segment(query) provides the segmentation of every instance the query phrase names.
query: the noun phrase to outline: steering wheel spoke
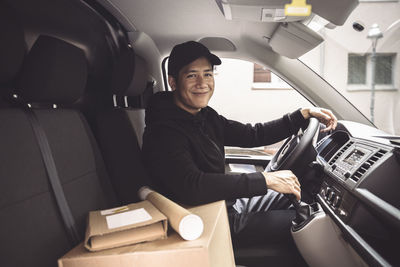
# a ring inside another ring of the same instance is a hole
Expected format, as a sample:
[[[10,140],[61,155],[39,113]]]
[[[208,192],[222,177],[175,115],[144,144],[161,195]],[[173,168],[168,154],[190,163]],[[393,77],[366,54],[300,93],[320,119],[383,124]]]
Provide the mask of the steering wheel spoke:
[[[302,161],[307,159],[305,155],[314,144],[315,146],[315,140],[317,139],[319,131],[319,121],[314,118],[310,118],[310,120],[307,129],[304,130],[300,129],[296,135],[293,135],[287,139],[274,156],[271,160],[266,169],[266,171],[274,171],[288,169],[292,170],[299,165],[301,165]],[[308,162],[304,162],[302,166],[303,166]]]

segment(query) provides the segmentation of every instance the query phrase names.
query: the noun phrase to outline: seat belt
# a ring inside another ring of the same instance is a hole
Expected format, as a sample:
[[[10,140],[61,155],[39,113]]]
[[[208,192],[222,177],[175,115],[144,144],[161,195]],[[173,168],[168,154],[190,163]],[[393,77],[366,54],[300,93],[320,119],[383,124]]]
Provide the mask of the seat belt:
[[[41,153],[46,169],[48,178],[51,185],[51,188],[56,200],[58,208],[60,212],[72,246],[77,245],[80,241],[79,235],[76,226],[75,221],[73,217],[70,209],[66,199],[64,193],[56,167],[54,160],[47,137],[34,111],[30,108],[25,108],[26,114],[27,114],[32,127],[39,145]]]

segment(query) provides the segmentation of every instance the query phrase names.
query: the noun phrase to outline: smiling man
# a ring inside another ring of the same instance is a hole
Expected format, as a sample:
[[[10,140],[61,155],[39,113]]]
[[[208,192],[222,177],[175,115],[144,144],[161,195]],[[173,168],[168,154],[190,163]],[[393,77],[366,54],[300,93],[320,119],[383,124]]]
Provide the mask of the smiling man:
[[[214,87],[213,68],[207,58],[202,57],[195,60],[182,68],[178,77],[169,76],[169,83],[174,93],[174,101],[176,105],[194,115],[199,112],[202,108],[206,107],[213,93]],[[179,90],[175,89],[179,88]]]
[[[226,119],[207,105],[214,91],[213,67],[222,61],[199,42],[189,41],[175,46],[170,54],[168,66],[168,81],[173,92],[159,92],[153,96],[146,111],[146,127],[143,139],[143,150],[144,162],[157,190],[173,200],[188,205],[198,205],[220,200],[226,200],[234,244],[277,242],[289,244],[293,242],[290,235],[290,226],[295,213],[289,209],[291,203],[282,193],[294,194],[298,200],[301,195],[300,183],[295,175],[289,170],[236,174],[225,174],[224,146],[257,147],[274,143],[296,133],[309,117],[316,117],[327,126],[326,131],[336,127],[336,118],[329,110],[314,108],[300,109],[279,119],[265,123],[260,123],[253,126]],[[236,103],[239,109],[241,103]]]

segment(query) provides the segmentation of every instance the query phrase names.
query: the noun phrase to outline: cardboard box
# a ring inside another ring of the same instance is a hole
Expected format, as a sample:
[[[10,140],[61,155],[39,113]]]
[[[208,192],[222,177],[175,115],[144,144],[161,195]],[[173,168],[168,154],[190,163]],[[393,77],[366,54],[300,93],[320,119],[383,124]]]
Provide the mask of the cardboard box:
[[[95,251],[127,245],[134,244],[146,241],[151,241],[159,239],[165,239],[167,236],[167,218],[156,208],[148,200],[124,206],[102,211],[90,211],[89,216],[85,239],[85,247],[91,251]]]
[[[95,252],[90,252],[85,249],[83,243],[79,245],[58,260],[58,267],[87,267],[91,266],[102,267],[130,267],[134,266],[145,267],[215,267],[234,267],[235,265],[228,220],[224,201],[220,201],[192,208],[188,210],[201,217],[204,223],[204,231],[200,238],[192,241],[185,241],[175,232],[170,232],[167,239],[141,243],[139,244],[116,248]]]

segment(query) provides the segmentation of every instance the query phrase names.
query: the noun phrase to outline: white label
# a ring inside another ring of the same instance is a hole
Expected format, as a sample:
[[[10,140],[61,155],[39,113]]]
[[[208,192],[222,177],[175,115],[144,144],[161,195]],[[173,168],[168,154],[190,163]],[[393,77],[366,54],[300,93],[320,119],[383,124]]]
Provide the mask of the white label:
[[[108,215],[117,213],[129,210],[128,206],[123,206],[119,207],[105,210],[103,210],[99,213],[102,215]]]
[[[152,219],[151,215],[143,208],[133,210],[108,216],[106,217],[107,225],[109,229],[112,229],[129,225],[144,222]]]

